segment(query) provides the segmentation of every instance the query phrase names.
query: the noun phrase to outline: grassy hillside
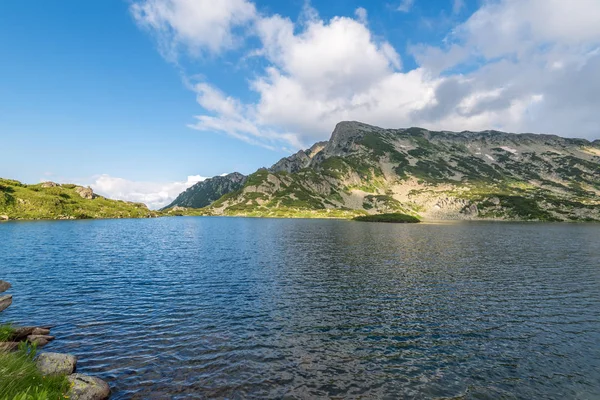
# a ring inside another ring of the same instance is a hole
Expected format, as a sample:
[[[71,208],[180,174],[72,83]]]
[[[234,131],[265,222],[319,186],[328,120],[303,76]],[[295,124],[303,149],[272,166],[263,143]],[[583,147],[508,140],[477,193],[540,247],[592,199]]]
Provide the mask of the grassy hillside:
[[[0,178],[0,220],[13,219],[79,219],[102,218],[142,218],[155,217],[160,214],[150,210],[143,204],[106,199],[93,193],[91,189],[71,184],[62,184],[44,183],[29,185],[13,180]]]

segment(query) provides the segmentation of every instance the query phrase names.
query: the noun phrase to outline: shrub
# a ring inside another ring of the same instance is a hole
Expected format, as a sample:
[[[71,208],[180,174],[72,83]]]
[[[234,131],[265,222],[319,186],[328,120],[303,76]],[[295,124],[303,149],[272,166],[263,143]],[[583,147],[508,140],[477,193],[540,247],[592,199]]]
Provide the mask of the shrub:
[[[398,213],[391,213],[387,214],[379,214],[373,215],[359,216],[354,218],[355,221],[368,222],[373,222],[396,223],[417,223],[421,221],[418,218],[410,215]]]

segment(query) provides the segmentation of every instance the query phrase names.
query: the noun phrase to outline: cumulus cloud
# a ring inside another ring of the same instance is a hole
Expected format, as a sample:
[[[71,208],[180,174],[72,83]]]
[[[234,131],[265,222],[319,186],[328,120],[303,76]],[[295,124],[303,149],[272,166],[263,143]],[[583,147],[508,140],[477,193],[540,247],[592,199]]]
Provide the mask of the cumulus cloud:
[[[600,3],[593,0],[583,0],[573,3],[554,0],[505,0],[486,4],[472,15],[466,22],[458,26],[448,35],[446,47],[425,46],[414,50],[416,57],[422,68],[434,74],[455,69],[473,69],[471,73],[448,75],[437,90],[433,104],[426,107],[418,115],[435,126],[452,125],[456,122],[480,120],[490,127],[500,127],[507,130],[549,132],[569,136],[598,137],[600,118],[593,111],[600,103],[600,68],[600,25],[594,22],[600,20]],[[463,107],[465,102],[471,105],[467,108]]]
[[[132,14],[136,22],[141,26],[150,30],[156,35],[162,54],[168,59],[172,61],[176,60],[180,51],[185,50],[195,56],[200,55],[204,50],[216,53],[236,46],[244,37],[237,31],[255,18],[256,12],[254,4],[246,0],[147,0],[133,3],[131,7]]]
[[[103,196],[113,199],[145,203],[150,209],[158,209],[167,205],[173,201],[179,194],[196,183],[204,180],[208,178],[198,175],[188,176],[186,181],[161,183],[153,182],[133,181],[104,174],[93,177],[92,182],[87,184],[97,193]]]
[[[207,80],[191,86],[197,94],[197,101],[205,111],[189,126],[202,131],[221,132],[251,143],[270,148],[303,147],[328,137],[335,124],[342,120],[357,120],[386,127],[422,126],[434,129],[457,130],[495,129],[554,133],[569,136],[598,137],[600,122],[600,26],[600,1],[584,0],[569,3],[559,0],[498,0],[487,2],[464,22],[454,27],[440,45],[418,44],[409,48],[417,63],[416,69],[405,70],[400,56],[391,44],[373,33],[366,23],[367,13],[363,8],[356,9],[353,17],[339,16],[324,21],[307,2],[298,22],[281,15],[261,15],[250,1],[228,0],[229,16],[218,19],[223,30],[217,45],[205,33],[205,18],[179,20],[166,10],[190,7],[189,0],[146,0],[135,3],[132,10],[136,19],[177,46],[184,45],[197,51],[224,51],[231,47],[241,27],[245,27],[244,35],[252,35],[255,46],[246,50],[247,57],[257,57],[261,67],[248,74],[248,88],[256,100],[246,102],[225,93]],[[458,12],[465,6],[461,0],[454,0],[454,11]],[[404,1],[401,5],[412,6],[412,1]]]

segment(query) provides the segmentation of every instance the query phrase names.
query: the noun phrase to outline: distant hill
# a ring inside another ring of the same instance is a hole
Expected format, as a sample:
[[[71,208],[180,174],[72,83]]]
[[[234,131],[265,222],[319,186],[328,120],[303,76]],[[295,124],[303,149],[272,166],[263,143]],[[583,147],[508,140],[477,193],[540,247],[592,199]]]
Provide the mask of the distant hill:
[[[194,208],[201,208],[207,206],[224,195],[242,188],[246,181],[247,177],[239,173],[235,172],[224,176],[217,176],[195,184],[182,193],[170,204],[162,209],[164,210],[175,207]]]
[[[77,219],[100,218],[146,218],[159,216],[160,214],[150,210],[143,203],[134,203],[116,200],[111,200],[95,194],[92,189],[72,184],[59,184],[51,182],[29,185],[13,180],[0,178],[0,220],[15,219]]]
[[[431,131],[419,128],[399,129],[384,129],[357,122],[341,122],[336,127],[329,141],[318,143],[310,149],[285,158],[268,169],[262,169],[229,185],[215,185],[210,180],[197,185],[198,202],[183,202],[187,198],[194,198],[191,191],[173,204],[192,208],[204,207],[194,212],[210,215],[288,216],[324,216],[345,217],[357,215],[399,212],[427,219],[486,219],[564,221],[600,220],[600,141],[564,138],[552,135],[516,134],[495,131],[473,132]]]

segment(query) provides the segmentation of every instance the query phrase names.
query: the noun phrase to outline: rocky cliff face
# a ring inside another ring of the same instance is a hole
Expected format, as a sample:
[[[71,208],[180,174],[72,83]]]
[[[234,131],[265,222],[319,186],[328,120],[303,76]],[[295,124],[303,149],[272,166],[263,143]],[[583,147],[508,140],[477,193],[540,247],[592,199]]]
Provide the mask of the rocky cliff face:
[[[232,190],[205,209],[209,214],[284,216],[308,211],[324,215],[341,211],[359,213],[403,212],[431,219],[507,219],[530,220],[600,220],[600,142],[565,138],[550,135],[516,134],[495,131],[473,132],[438,132],[418,128],[400,129],[384,129],[357,122],[342,122],[337,125],[330,140],[281,160],[269,169],[262,169],[249,176],[238,189]]]
[[[170,204],[163,209],[167,209],[176,207],[191,208],[201,208],[209,205],[224,195],[239,189],[244,185],[247,177],[239,173],[235,172],[224,176],[217,176],[195,184],[182,193]]]

